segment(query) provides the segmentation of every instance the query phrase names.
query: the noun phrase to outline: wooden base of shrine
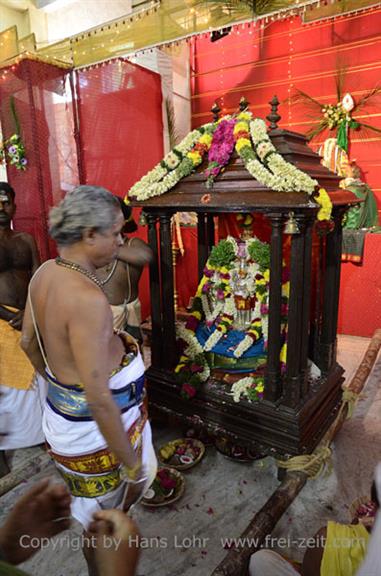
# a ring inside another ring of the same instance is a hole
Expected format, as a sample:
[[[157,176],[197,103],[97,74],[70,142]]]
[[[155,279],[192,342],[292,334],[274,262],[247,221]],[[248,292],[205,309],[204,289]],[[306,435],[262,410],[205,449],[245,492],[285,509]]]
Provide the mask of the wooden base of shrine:
[[[264,400],[257,402],[242,400],[238,403],[234,402],[228,386],[222,382],[211,379],[206,383],[204,390],[191,400],[181,398],[179,385],[175,380],[172,373],[150,367],[146,374],[151,417],[166,415],[177,420],[181,423],[204,429],[210,433],[219,436],[223,435],[238,443],[249,447],[259,455],[283,457],[312,452],[336,416],[342,396],[343,369],[336,363],[328,375],[312,382],[309,396],[304,399],[297,408],[291,408],[282,404],[281,400],[275,403]]]

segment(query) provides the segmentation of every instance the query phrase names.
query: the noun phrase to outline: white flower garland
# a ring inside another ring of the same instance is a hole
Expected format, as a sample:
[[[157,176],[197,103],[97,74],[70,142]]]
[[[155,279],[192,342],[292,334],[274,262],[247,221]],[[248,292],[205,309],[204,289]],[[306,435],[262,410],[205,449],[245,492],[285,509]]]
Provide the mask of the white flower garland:
[[[174,169],[170,171],[159,163],[149,172],[138,181],[130,190],[128,196],[140,201],[145,200],[152,197],[160,195],[166,192],[176,185],[179,180],[185,175],[180,169],[182,165],[184,158]],[[174,148],[184,156],[189,152],[203,134],[198,129],[194,129]],[[165,162],[169,155],[169,164],[171,164],[171,155],[175,153],[172,151],[164,158]],[[206,127],[211,126],[208,123]]]
[[[232,385],[232,389],[231,395],[232,393],[234,402],[239,402],[240,400],[241,395],[246,395],[247,391],[247,390],[251,388],[253,382],[253,378],[251,376],[249,377],[245,377],[236,382]]]
[[[177,337],[183,339],[188,346],[187,348],[192,354],[185,354],[193,359],[197,354],[203,354],[203,348],[195,337],[192,331],[188,330],[183,324],[178,324],[176,328]]]
[[[253,345],[254,341],[252,337],[248,333],[241,341],[238,345],[234,352],[234,357],[238,359]],[[261,304],[258,299],[254,309],[253,318],[261,318],[261,326],[263,321],[260,309]],[[263,328],[262,331],[263,333]]]
[[[288,162],[277,152],[268,135],[266,124],[262,119],[257,118],[250,121],[250,134],[255,147],[256,152],[259,156],[262,162],[266,162],[272,173],[276,176],[281,178],[285,181],[283,185],[286,191],[304,191],[311,195],[318,184],[318,182],[307,174],[299,169],[294,165]],[[268,153],[267,160],[265,158]]]
[[[202,294],[201,296],[201,300],[203,311],[205,315],[207,322],[214,322],[217,317],[222,311],[224,307],[224,303],[221,301],[217,302],[213,312],[210,309],[208,298],[206,294]]]
[[[225,333],[216,328],[212,334],[208,338],[204,345],[204,350],[209,351],[213,349],[217,344]],[[230,316],[234,316],[234,312],[235,308],[234,300],[231,296],[225,299],[222,315],[223,314]]]

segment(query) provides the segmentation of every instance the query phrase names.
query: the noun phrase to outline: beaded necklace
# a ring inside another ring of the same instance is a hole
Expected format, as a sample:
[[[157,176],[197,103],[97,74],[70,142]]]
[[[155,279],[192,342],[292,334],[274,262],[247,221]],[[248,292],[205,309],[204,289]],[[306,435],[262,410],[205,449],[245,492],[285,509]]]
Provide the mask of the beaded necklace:
[[[56,264],[63,267],[76,271],[84,275],[94,282],[95,284],[103,290],[103,286],[104,282],[101,281],[95,274],[84,268],[80,265],[74,262],[64,259],[59,256],[58,255],[55,259]]]

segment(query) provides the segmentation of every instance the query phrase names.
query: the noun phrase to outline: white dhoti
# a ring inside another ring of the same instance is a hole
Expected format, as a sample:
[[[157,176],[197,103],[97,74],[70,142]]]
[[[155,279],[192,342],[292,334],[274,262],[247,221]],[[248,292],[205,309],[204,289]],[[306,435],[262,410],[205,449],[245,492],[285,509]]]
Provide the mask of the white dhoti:
[[[103,508],[121,508],[127,484],[119,478],[120,465],[108,450],[106,441],[94,420],[83,421],[65,418],[49,405],[50,391],[43,419],[43,429],[57,466],[72,494],[72,514],[86,530],[94,512]],[[141,447],[141,451],[143,467],[147,475],[146,488],[150,486],[156,475],[157,462],[152,443],[151,427],[148,421],[142,415],[142,403],[133,405],[120,416],[133,448]],[[137,381],[144,376],[144,366],[140,353],[130,363],[110,378],[109,383],[110,390],[129,389],[128,385]],[[83,493],[83,485],[87,496],[78,495]],[[74,409],[77,403],[73,402]]]
[[[130,302],[124,302],[119,305],[111,305],[111,308],[113,316],[113,324],[114,330],[124,330],[130,334],[139,341],[142,341],[142,335],[140,327],[142,321],[141,312],[141,304],[139,298],[137,298]]]
[[[1,319],[0,326],[0,450],[10,450],[32,446],[45,442],[42,430],[42,412],[45,401],[46,389],[35,377],[34,368],[20,346],[21,333],[10,326],[8,322]],[[18,312],[17,308],[1,305],[13,312]]]
[[[44,436],[42,428],[42,418],[46,395],[46,382],[42,379],[34,378],[33,383],[29,389],[18,389],[0,385],[0,433],[6,436],[0,436],[0,450],[11,450],[28,447],[40,444],[44,442]]]

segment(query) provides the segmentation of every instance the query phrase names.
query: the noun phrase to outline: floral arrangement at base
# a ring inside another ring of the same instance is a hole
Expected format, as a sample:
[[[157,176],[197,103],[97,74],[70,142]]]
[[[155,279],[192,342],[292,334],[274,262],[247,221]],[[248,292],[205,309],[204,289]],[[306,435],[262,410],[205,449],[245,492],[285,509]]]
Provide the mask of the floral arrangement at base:
[[[235,402],[239,402],[242,396],[246,398],[250,401],[257,401],[263,399],[264,387],[264,376],[248,376],[243,378],[242,378],[233,384],[231,393]]]
[[[185,482],[183,477],[180,472],[173,468],[167,467],[160,467],[153,482],[145,493],[142,499],[142,504],[153,507],[164,506],[170,504],[180,498],[184,491]]]
[[[200,461],[205,451],[205,447],[199,440],[191,438],[186,438],[182,439],[179,439],[168,442],[166,445],[159,449],[159,457],[162,462],[172,467],[180,470],[184,470],[192,467]]]

